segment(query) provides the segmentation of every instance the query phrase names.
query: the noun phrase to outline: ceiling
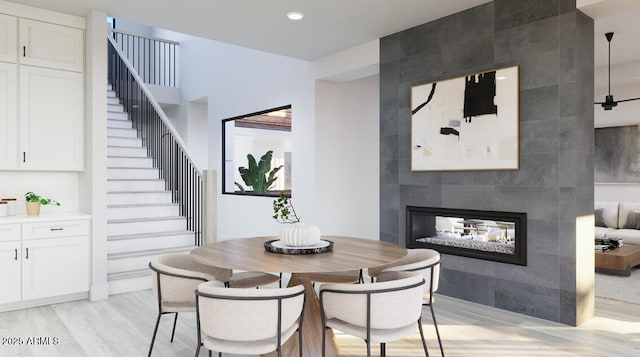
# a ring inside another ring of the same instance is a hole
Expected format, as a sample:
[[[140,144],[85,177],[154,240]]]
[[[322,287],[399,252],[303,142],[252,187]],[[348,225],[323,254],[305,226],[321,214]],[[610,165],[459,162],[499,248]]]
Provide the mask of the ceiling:
[[[92,9],[104,10],[111,16],[132,22],[197,36],[305,60],[313,60],[359,44],[410,28],[490,1],[486,0],[404,0],[400,1],[380,0],[183,0],[22,0],[12,0],[14,2],[77,15],[84,16]],[[306,15],[301,21],[287,20],[286,12],[301,11]]]
[[[380,0],[202,0],[40,0],[10,0],[24,4],[84,16],[92,9],[104,10],[110,15],[127,21],[170,30],[305,60],[312,60],[470,8],[490,1],[488,0],[404,0],[400,1]],[[640,64],[640,0],[577,0],[578,8],[595,19],[595,52],[596,86],[606,83],[607,43],[604,37],[604,32],[615,31],[612,45],[612,65],[620,67],[619,74],[614,74],[611,82],[640,83],[640,74],[632,63]],[[296,22],[288,20],[284,14],[291,11],[302,11],[305,15],[304,19]]]

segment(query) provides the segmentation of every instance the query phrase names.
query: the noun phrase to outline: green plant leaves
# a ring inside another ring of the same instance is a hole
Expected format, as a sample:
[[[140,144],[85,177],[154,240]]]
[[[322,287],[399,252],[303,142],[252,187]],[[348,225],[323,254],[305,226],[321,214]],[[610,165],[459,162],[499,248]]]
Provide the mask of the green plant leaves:
[[[30,191],[30,192],[25,193],[25,200],[28,202],[39,202],[43,205],[53,205],[58,206],[62,205],[57,201],[49,198],[44,198]]]
[[[280,195],[273,203],[274,215],[271,217],[282,223],[295,223],[300,222],[300,218],[297,214],[294,208],[290,199],[285,196],[282,191]]]
[[[271,164],[273,151],[269,150],[260,159],[259,163],[257,163],[255,157],[251,154],[247,154],[248,167],[239,167],[239,172],[246,186],[251,187],[254,193],[265,193],[271,188],[277,179],[276,174],[283,167],[282,165],[271,170]],[[236,182],[235,185],[240,188],[241,193],[247,191],[240,184]]]

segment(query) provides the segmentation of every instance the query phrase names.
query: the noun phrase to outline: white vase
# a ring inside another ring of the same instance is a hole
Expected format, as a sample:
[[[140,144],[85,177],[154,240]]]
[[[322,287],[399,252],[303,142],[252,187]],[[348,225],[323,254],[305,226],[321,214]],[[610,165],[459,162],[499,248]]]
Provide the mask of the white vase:
[[[316,245],[320,240],[321,234],[319,228],[315,226],[307,225],[302,223],[287,224],[282,230],[280,235],[280,239],[286,246],[297,247],[306,247]]]

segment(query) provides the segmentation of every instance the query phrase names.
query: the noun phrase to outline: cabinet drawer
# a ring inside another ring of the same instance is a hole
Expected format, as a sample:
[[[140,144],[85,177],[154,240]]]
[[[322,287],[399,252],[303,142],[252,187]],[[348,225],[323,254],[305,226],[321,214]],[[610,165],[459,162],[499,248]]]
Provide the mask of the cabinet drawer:
[[[30,239],[53,238],[60,237],[81,236],[89,234],[89,221],[85,220],[70,221],[51,222],[33,223],[29,223],[23,224],[22,239]]]
[[[0,242],[13,241],[20,240],[21,236],[21,224],[4,224],[0,226]]]

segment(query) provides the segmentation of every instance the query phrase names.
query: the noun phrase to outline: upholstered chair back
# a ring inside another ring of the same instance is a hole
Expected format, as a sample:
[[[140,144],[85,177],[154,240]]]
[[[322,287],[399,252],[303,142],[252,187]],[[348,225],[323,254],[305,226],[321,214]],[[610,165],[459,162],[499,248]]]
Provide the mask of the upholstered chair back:
[[[397,273],[397,280],[367,284],[346,285],[342,284],[325,284],[320,286],[320,299],[325,320],[337,319],[352,325],[367,328],[368,300],[370,298],[370,329],[392,329],[403,328],[415,324],[421,316],[422,302],[422,285],[424,280],[421,274],[407,272]]]
[[[204,335],[217,340],[237,341],[258,341],[268,339],[275,339],[277,335],[278,310],[278,298],[282,296],[281,303],[281,333],[289,330],[295,325],[302,312],[304,303],[304,286],[300,285],[289,288],[275,289],[248,289],[222,288],[210,283],[204,283],[198,286],[198,307],[201,330]]]
[[[159,256],[152,260],[150,267],[152,270],[152,286],[154,294],[158,299],[158,276],[160,280],[161,298],[162,309],[167,312],[178,311],[195,311],[195,291],[200,283],[207,281],[213,281],[213,285],[224,286],[223,281],[228,281],[232,274],[232,270],[217,268],[201,264],[196,262],[191,259],[188,253],[178,253]]]
[[[401,260],[402,264],[397,265],[385,268],[382,272],[401,271],[412,271],[419,272],[424,278],[426,283],[423,287],[426,301],[433,298],[428,294],[431,292],[436,292],[439,286],[440,264],[440,254],[436,250],[430,249],[409,249],[406,257]],[[431,285],[432,281],[431,280],[433,275],[433,284]]]

